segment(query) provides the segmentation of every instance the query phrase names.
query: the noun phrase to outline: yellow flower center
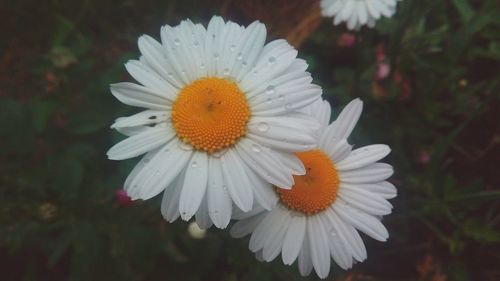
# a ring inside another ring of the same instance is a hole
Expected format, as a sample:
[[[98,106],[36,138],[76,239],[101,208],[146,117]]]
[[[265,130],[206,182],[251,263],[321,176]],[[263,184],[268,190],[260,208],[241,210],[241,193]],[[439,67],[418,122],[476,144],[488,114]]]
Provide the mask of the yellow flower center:
[[[211,77],[197,80],[182,89],[172,107],[172,122],[177,134],[181,140],[191,145],[195,148],[210,153],[231,145],[235,143],[242,136],[246,133],[246,125],[250,117],[250,109],[245,95],[234,82],[224,79]]]
[[[324,210],[331,206],[336,199],[339,186],[339,179],[337,171],[331,160],[325,153],[318,149],[309,151],[295,154],[302,162],[306,169],[306,174],[302,176],[294,176],[295,185],[289,190],[278,188],[275,189],[278,194],[282,203],[289,208],[310,215],[315,214]]]

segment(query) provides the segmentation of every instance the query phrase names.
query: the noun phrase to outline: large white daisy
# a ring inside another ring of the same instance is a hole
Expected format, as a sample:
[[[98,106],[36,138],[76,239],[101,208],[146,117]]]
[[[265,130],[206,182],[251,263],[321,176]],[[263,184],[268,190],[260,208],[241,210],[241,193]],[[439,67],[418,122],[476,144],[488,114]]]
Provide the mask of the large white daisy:
[[[362,25],[367,25],[370,27],[374,27],[376,22],[381,16],[390,17],[395,13],[398,0],[321,0],[321,11],[324,17],[333,17],[334,26],[346,21],[348,29],[360,29]]]
[[[352,146],[348,144],[347,139],[359,119],[362,109],[362,103],[358,98],[347,105],[336,121],[329,125],[330,107],[326,101],[317,101],[307,109],[321,121],[321,129],[317,136],[319,148],[297,154],[306,168],[306,174],[302,176],[294,176],[295,184],[291,190],[275,189],[275,199],[280,201],[271,212],[257,206],[249,213],[234,212],[234,218],[240,220],[231,228],[231,236],[242,237],[251,233],[249,248],[256,253],[258,258],[265,261],[271,261],[281,253],[284,264],[291,265],[298,257],[298,264],[301,275],[308,275],[314,268],[319,277],[326,278],[330,269],[330,257],[343,269],[351,268],[355,261],[363,261],[367,256],[366,250],[358,230],[379,241],[385,241],[388,237],[388,232],[380,221],[382,216],[391,213],[392,205],[386,200],[396,196],[396,188],[386,180],[394,172],[390,165],[377,162],[389,154],[390,148],[386,145],[371,145],[352,150]]]
[[[317,121],[298,110],[320,98],[321,88],[313,84],[305,61],[297,58],[297,51],[284,40],[276,40],[266,44],[266,27],[257,21],[245,28],[233,22],[225,22],[219,17],[213,17],[207,28],[187,20],[174,27],[164,26],[161,30],[161,43],[146,35],[139,38],[138,45],[142,55],[139,60],[132,60],[126,63],[127,70],[140,84],[125,82],[111,85],[111,92],[119,100],[128,105],[145,108],[146,110],[126,118],[118,118],[112,127],[130,137],[112,147],[107,154],[111,160],[121,160],[146,154],[127,177],[124,188],[132,199],[150,199],[165,190],[161,208],[163,216],[170,222],[180,217],[188,221],[194,214],[198,224],[205,229],[213,224],[221,228],[226,227],[231,217],[232,202],[243,211],[249,211],[255,201],[269,210],[273,207],[268,195],[275,191],[265,186],[267,182],[284,189],[290,188],[294,183],[292,174],[304,174],[304,167],[292,152],[308,150],[315,146],[314,129],[318,127]]]

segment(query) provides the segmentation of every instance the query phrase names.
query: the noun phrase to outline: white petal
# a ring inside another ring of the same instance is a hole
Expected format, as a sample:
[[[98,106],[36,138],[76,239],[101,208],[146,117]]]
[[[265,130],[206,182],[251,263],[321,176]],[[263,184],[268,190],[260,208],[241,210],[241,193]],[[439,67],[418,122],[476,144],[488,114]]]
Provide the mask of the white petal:
[[[371,192],[365,189],[359,188],[355,185],[345,183],[341,183],[338,194],[342,200],[351,205],[369,214],[374,215],[380,216],[390,214],[392,210],[392,205],[385,199],[377,194]]]
[[[297,51],[286,42],[286,40],[280,39],[269,43],[265,46],[256,63],[256,66],[244,76],[240,83],[242,91],[249,92],[258,86],[271,80],[284,70],[290,66],[297,56]]]
[[[208,158],[207,153],[195,151],[186,169],[186,172],[183,189],[180,197],[179,210],[183,220],[187,221],[195,214],[204,198],[207,185],[208,175]]]
[[[291,83],[281,84],[276,86],[275,94],[268,96],[260,95],[251,101],[252,107],[252,114],[256,116],[277,116],[289,113],[295,110],[299,110],[308,105],[314,102],[321,97],[322,91],[321,87],[311,84],[292,85]]]
[[[388,155],[391,151],[389,147],[390,146],[379,144],[362,147],[352,151],[348,157],[339,162],[335,164],[336,168],[341,171],[361,168],[368,165],[376,162]]]
[[[328,238],[323,223],[318,216],[311,216],[307,222],[307,230],[311,252],[311,259],[314,267],[317,274],[320,278],[325,278],[328,276],[330,269],[330,254]]]
[[[337,163],[348,157],[351,152],[352,148],[352,146],[347,143],[346,139],[343,139],[339,140],[332,140],[332,142],[328,144],[327,144],[320,142],[320,147],[324,149],[325,153],[329,155],[333,163]]]
[[[282,255],[282,260],[285,265],[291,265],[297,258],[299,254],[302,247],[306,231],[306,216],[296,215],[291,217],[292,219],[288,227],[288,229],[283,242]]]
[[[241,139],[235,146],[240,158],[257,174],[268,182],[278,187],[285,188],[290,188],[294,182],[290,171],[283,166],[273,154],[272,150],[270,150],[249,139]]]
[[[168,100],[169,104],[175,100],[179,90],[165,80],[161,77],[155,72],[147,66],[141,62],[137,60],[130,60],[124,65],[133,78],[146,87],[153,90],[167,100]]]
[[[126,82],[110,84],[110,89],[113,95],[121,102],[128,105],[139,107],[147,108],[155,110],[170,110],[170,102],[166,99],[159,93],[153,90],[137,84]]]
[[[300,251],[298,259],[298,263],[299,271],[302,276],[308,276],[311,272],[313,268],[313,266],[311,258],[311,251],[309,243],[308,232],[306,231],[304,235],[303,243]]]
[[[262,221],[267,214],[267,212],[262,212],[259,214],[251,217],[247,219],[241,220],[237,222],[231,227],[230,234],[233,238],[241,238],[252,233],[256,228]]]
[[[180,216],[179,207],[179,200],[182,189],[184,182],[185,175],[185,171],[178,175],[168,187],[164,190],[161,206],[161,212],[165,220],[172,222],[176,220]]]
[[[330,125],[328,129],[322,137],[328,140],[336,140],[347,139],[351,133],[358,121],[361,114],[363,107],[363,102],[359,99],[354,99],[344,108],[336,120]]]
[[[151,125],[166,121],[170,117],[167,115],[167,111],[151,110],[146,110],[128,117],[123,117],[117,118],[115,122],[111,126],[111,128],[115,128],[132,127],[138,126]]]
[[[130,183],[137,175],[143,168],[145,168],[150,161],[152,157],[161,150],[161,148],[157,148],[157,149],[152,150],[143,156],[143,157],[135,166],[129,174],[126,179],[124,184],[124,188],[127,192],[127,195],[130,187]]]
[[[356,186],[370,191],[377,194],[386,199],[391,199],[397,196],[397,190],[395,186],[391,183],[386,181],[377,183],[369,184],[357,184]]]
[[[341,239],[339,235],[338,226],[332,223],[332,221],[330,220],[328,212],[323,212],[317,215],[321,220],[324,225],[328,227],[327,234],[329,241],[329,251],[331,256],[334,260],[340,267],[344,269],[348,269],[352,267],[352,263],[353,261],[351,251],[347,243]]]
[[[341,220],[335,212],[331,209],[325,211],[326,216],[327,215],[335,229],[335,233],[338,237],[331,239],[340,239],[341,242],[349,246],[345,248],[350,250],[350,254],[357,260],[361,262],[366,259],[367,255],[366,249],[362,240],[359,234],[355,228]]]
[[[252,217],[261,213],[267,213],[267,210],[262,207],[261,205],[254,202],[254,204],[251,210],[246,212],[242,211],[238,207],[233,205],[232,214],[232,219],[239,220],[247,219],[248,218]]]
[[[264,180],[259,176],[252,171],[249,168],[246,172],[250,181],[253,185],[254,197],[256,202],[262,207],[267,210],[272,210],[275,206],[278,200],[278,197],[276,193],[273,188],[273,186]]]
[[[265,26],[261,22],[255,21],[246,28],[241,36],[242,40],[239,46],[240,51],[237,54],[237,59],[232,71],[233,74],[238,82],[248,73],[258,57],[261,52],[264,45],[267,33]]]
[[[336,202],[333,206],[333,209],[340,218],[345,222],[350,224],[374,239],[380,241],[386,241],[389,235],[387,230],[380,221],[376,218],[372,216],[356,210],[340,202]]]
[[[252,234],[249,244],[249,248],[252,252],[256,252],[264,247],[264,245],[272,230],[271,228],[282,221],[282,213],[278,209],[280,208],[276,208],[270,212],[263,218],[261,222],[256,228]]]
[[[221,163],[219,159],[213,157],[209,157],[209,169],[207,197],[209,214],[212,220],[216,227],[221,228],[226,228],[230,220],[232,211],[232,202],[228,192],[225,186],[224,180],[222,172],[222,167]]]
[[[175,133],[171,129],[159,127],[155,127],[138,134],[130,137],[116,144],[108,150],[107,155],[109,159],[114,160],[121,160],[130,158],[135,157],[157,148],[164,144],[174,137]]]
[[[195,215],[196,221],[196,222],[201,229],[207,229],[211,227],[213,223],[212,222],[211,218],[209,216],[209,212],[206,198],[203,198],[203,199]]]
[[[115,129],[120,133],[126,136],[133,136],[144,132],[150,129],[150,127],[148,126],[137,126],[133,127],[116,127]],[[121,118],[117,118],[116,122],[117,121],[118,122]]]
[[[377,162],[361,168],[353,170],[343,171],[339,171],[340,178],[342,182],[355,183],[373,183],[383,181],[390,177],[393,173],[393,169],[391,165],[385,163],[381,163]]]
[[[129,196],[134,199],[141,199],[146,200],[152,198],[165,189],[184,168],[193,152],[180,149],[180,143],[175,137],[153,157],[151,159],[147,169],[142,169],[130,183]]]
[[[280,254],[283,244],[285,235],[292,217],[291,216],[289,211],[278,206],[279,211],[281,214],[281,220],[274,225],[270,229],[269,236],[264,244],[262,256],[265,261],[269,262],[276,258]]]
[[[230,195],[233,201],[240,209],[244,211],[248,211],[252,208],[253,200],[253,193],[252,186],[245,171],[248,168],[243,164],[241,159],[233,149],[229,149],[221,158],[222,163],[222,167],[224,178],[224,182],[227,183],[227,188]]]
[[[290,169],[294,175],[305,175],[306,171],[306,170],[302,162],[298,157],[293,154],[285,153],[286,152],[275,151],[275,154],[281,158],[280,162],[286,167]]]

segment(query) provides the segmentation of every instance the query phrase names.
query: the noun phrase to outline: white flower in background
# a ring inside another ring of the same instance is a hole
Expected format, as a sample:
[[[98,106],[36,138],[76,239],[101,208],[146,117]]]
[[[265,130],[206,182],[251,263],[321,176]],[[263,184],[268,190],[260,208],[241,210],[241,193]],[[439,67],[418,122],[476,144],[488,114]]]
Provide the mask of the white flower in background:
[[[161,43],[146,35],[139,38],[138,43],[142,55],[139,60],[132,60],[125,64],[128,71],[141,85],[127,82],[110,85],[115,98],[128,105],[147,109],[130,117],[118,118],[112,127],[129,137],[112,147],[107,154],[110,160],[121,160],[146,154],[127,177],[124,187],[131,199],[149,199],[164,191],[161,212],[170,223],[180,217],[187,221],[194,215],[200,227],[207,228],[214,224],[220,228],[226,227],[231,218],[232,202],[243,211],[249,211],[255,202],[270,210],[276,201],[272,201],[274,192],[266,183],[288,190],[294,183],[292,175],[305,174],[304,167],[292,152],[309,150],[316,145],[314,131],[319,127],[316,120],[298,111],[321,97],[321,88],[313,84],[305,61],[297,58],[297,51],[284,40],[276,40],[265,44],[266,27],[257,21],[245,28],[233,22],[225,22],[219,17],[213,17],[207,28],[187,20],[174,27],[164,26],[161,30]]]
[[[357,99],[347,105],[336,121],[328,125],[331,111],[330,106],[326,101],[318,101],[309,107],[308,111],[320,120],[322,125],[317,136],[320,148],[297,153],[306,168],[306,174],[302,176],[295,176],[295,185],[289,190],[275,188],[275,198],[280,201],[271,212],[257,206],[249,213],[235,212],[233,217],[240,220],[231,228],[231,236],[242,237],[251,233],[249,247],[260,260],[271,261],[281,253],[284,264],[291,265],[298,257],[298,264],[301,275],[309,275],[313,267],[320,278],[327,278],[330,268],[330,257],[343,269],[351,268],[355,261],[363,261],[367,256],[365,247],[357,229],[378,241],[385,241],[388,237],[388,232],[380,221],[382,216],[391,213],[392,205],[386,200],[396,196],[396,188],[385,180],[394,173],[390,165],[377,162],[389,154],[390,148],[386,145],[370,145],[353,150],[347,139],[359,119],[362,109],[362,102]]]
[[[328,17],[333,17],[334,26],[346,21],[348,29],[352,30],[356,29],[356,30],[360,29],[364,24],[374,28],[376,20],[383,16],[386,17],[391,17],[395,13],[398,0],[321,0],[321,11],[323,16]]]

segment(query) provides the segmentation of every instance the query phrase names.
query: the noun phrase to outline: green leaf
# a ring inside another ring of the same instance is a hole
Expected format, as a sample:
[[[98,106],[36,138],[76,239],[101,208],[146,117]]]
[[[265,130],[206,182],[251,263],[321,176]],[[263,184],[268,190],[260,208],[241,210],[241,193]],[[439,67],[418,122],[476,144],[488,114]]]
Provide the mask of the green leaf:
[[[461,17],[463,22],[468,22],[474,15],[474,11],[470,4],[469,4],[468,0],[452,0],[453,3],[455,7],[458,11]]]

